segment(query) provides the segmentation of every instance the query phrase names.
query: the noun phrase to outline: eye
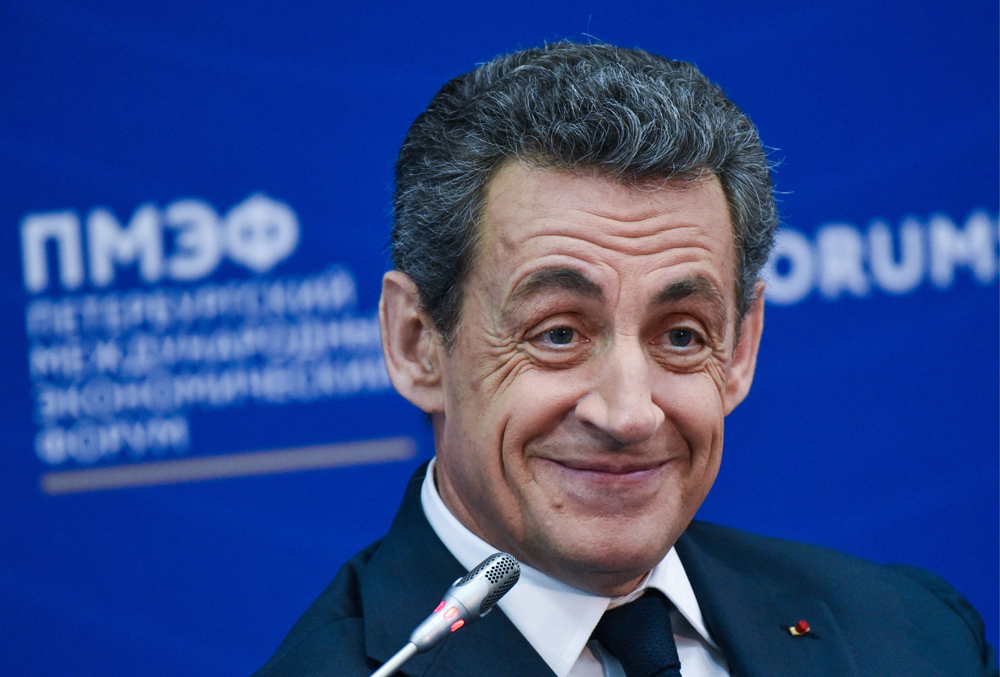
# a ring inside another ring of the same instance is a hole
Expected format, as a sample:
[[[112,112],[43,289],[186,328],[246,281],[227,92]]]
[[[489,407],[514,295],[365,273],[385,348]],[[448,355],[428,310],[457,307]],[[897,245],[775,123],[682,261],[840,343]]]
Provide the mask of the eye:
[[[685,318],[670,319],[668,325],[650,343],[651,354],[655,356],[666,369],[686,371],[698,368],[710,354],[709,343],[699,323]]]
[[[556,324],[559,320],[555,319],[528,336],[528,343],[532,348],[535,358],[547,363],[564,365],[586,357],[589,341],[584,330],[572,323],[564,324]]]
[[[559,369],[569,368],[586,360],[590,352],[590,343],[586,326],[581,326],[572,318],[553,317],[538,326],[526,336],[525,347],[532,360],[538,365],[544,368]],[[568,322],[566,325],[558,322]]]
[[[668,332],[668,339],[672,347],[688,347],[695,339],[693,332],[691,330],[680,328],[673,329]]]
[[[566,327],[557,327],[544,332],[543,336],[554,345],[567,345],[571,343],[575,336],[575,332],[572,328]]]
[[[677,356],[699,354],[707,343],[701,331],[685,323],[675,325],[664,332],[659,339],[659,345]]]

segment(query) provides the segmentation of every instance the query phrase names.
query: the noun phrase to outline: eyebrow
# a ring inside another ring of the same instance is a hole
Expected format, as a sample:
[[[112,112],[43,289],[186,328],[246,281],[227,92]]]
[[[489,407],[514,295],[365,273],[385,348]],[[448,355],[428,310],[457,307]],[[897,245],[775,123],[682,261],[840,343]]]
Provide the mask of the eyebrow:
[[[728,318],[727,310],[724,298],[710,279],[700,276],[696,276],[675,281],[665,286],[650,303],[650,307],[656,307],[673,303],[685,299],[693,297],[701,299],[707,302],[710,308],[710,317],[713,328],[720,332],[725,329]]]
[[[510,298],[510,302],[517,303],[538,292],[552,290],[564,290],[579,296],[600,301],[604,301],[604,294],[602,288],[596,283],[577,270],[570,268],[546,268],[531,274],[517,286]]]
[[[601,287],[578,270],[571,268],[545,268],[531,274],[515,288],[509,299],[510,305],[516,305],[528,297],[536,293],[551,290],[565,290],[585,298],[603,301],[605,296]],[[705,301],[709,306],[710,321],[713,329],[720,333],[724,333],[728,318],[725,300],[713,282],[704,276],[695,276],[678,280],[666,285],[649,304],[651,309],[693,297]]]

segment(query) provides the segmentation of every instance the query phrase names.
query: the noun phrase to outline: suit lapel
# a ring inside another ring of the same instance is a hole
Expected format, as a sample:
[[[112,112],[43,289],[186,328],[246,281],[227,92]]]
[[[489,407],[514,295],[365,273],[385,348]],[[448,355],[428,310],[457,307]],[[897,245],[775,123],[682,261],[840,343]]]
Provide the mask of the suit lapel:
[[[382,664],[406,644],[412,630],[432,612],[449,586],[467,572],[438,539],[424,516],[420,501],[420,489],[426,469],[425,465],[411,478],[400,509],[387,535],[374,554],[360,583],[363,604],[366,654]],[[498,607],[487,616],[457,633],[426,653],[415,655],[399,672],[416,677],[467,675],[494,677],[514,674],[552,677],[553,673]]]
[[[730,552],[725,544],[713,542],[710,534],[702,533],[696,521],[678,541],[676,547],[697,598],[708,628],[729,662],[734,677],[800,677],[813,674],[850,677],[858,674],[852,656],[837,624],[826,603],[810,596],[806,590],[803,595],[789,594],[787,582],[770,580],[766,566],[756,567],[751,554]],[[807,620],[811,630],[804,635],[795,637],[788,629],[800,620]]]

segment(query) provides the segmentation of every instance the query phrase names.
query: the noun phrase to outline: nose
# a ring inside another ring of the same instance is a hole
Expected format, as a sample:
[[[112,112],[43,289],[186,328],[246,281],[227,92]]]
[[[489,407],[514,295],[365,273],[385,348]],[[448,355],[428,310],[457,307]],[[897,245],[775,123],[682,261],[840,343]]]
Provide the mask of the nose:
[[[653,402],[651,383],[652,379],[648,358],[637,339],[616,342],[596,367],[597,373],[595,383],[588,393],[577,402],[575,409],[576,417],[589,426],[598,429],[622,445],[641,443],[653,436],[666,419],[663,410]]]

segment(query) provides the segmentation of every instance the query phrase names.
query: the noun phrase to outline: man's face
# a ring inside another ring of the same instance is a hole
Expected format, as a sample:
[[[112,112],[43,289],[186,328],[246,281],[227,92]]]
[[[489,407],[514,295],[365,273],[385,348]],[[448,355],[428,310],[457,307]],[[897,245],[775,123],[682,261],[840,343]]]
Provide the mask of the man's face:
[[[436,349],[441,368],[441,411],[435,413],[438,489],[452,512],[477,535],[529,564],[578,587],[606,594],[626,592],[663,556],[690,522],[716,477],[722,453],[724,416],[742,399],[751,379],[760,326],[745,334],[734,357],[734,250],[732,228],[724,194],[716,178],[646,189],[626,188],[600,176],[582,176],[510,163],[492,179],[481,220],[482,238],[465,289],[459,330],[451,352]],[[762,309],[758,302],[750,313],[755,322]]]

